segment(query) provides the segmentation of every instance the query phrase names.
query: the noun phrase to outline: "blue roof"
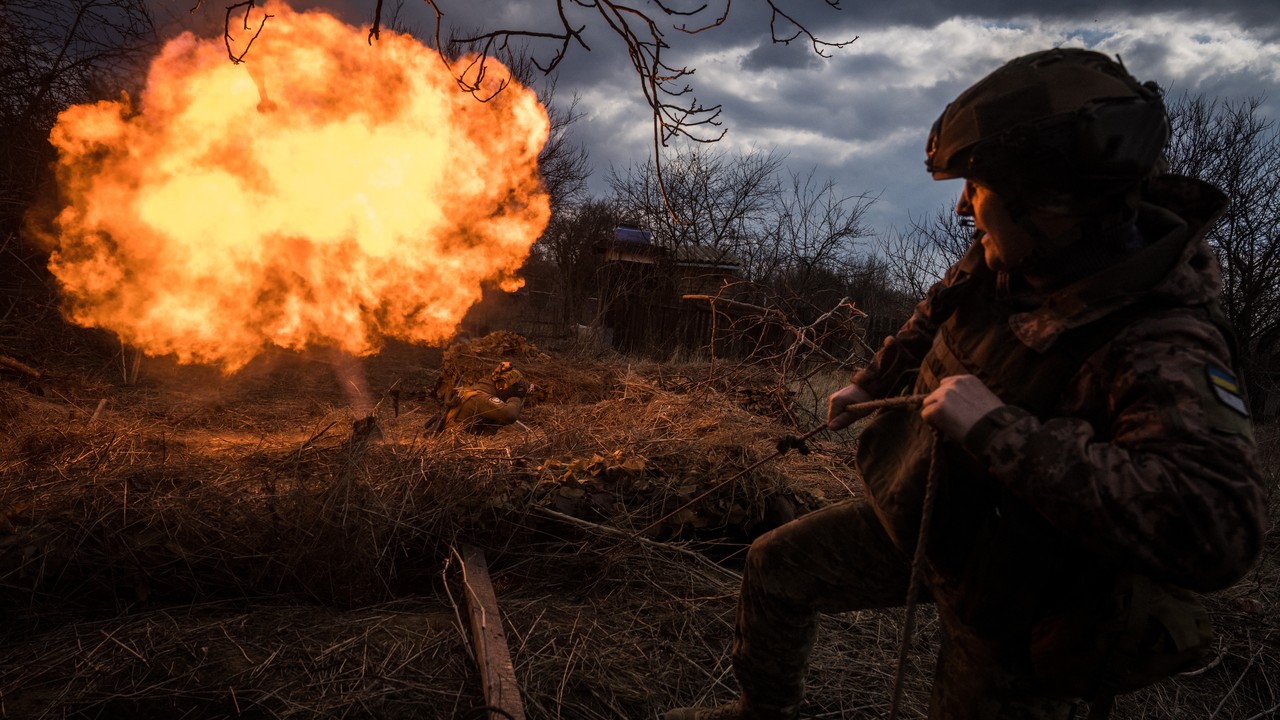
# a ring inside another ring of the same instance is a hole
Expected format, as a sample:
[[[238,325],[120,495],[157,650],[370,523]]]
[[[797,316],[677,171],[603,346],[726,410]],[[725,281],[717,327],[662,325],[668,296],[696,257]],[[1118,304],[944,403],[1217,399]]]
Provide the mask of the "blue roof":
[[[633,227],[618,226],[615,230],[615,238],[616,242],[638,244],[651,244],[651,232]]]

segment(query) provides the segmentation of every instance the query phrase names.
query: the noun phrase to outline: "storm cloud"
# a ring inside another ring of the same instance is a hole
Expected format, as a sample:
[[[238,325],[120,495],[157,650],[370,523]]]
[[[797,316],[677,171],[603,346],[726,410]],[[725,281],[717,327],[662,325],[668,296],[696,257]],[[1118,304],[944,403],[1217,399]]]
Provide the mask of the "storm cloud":
[[[771,41],[769,9],[762,3],[734,3],[724,24],[692,36],[676,29],[679,19],[658,17],[670,47],[664,53],[669,64],[696,69],[687,99],[721,107],[725,133],[720,148],[732,151],[764,146],[786,155],[792,170],[835,178],[845,193],[879,195],[869,219],[882,232],[934,211],[957,195],[957,183],[933,183],[923,168],[925,137],[934,119],[959,92],[1012,57],[1051,47],[1085,47],[1119,57],[1139,80],[1154,80],[1172,96],[1188,93],[1231,99],[1262,96],[1264,116],[1280,120],[1280,18],[1273,0],[1221,0],[1209,6],[1199,0],[1130,0],[1121,9],[1103,0],[1037,0],[899,1],[887,3],[844,3],[838,11],[821,0],[809,0],[784,6],[822,41],[851,43],[817,54],[803,35],[782,46]],[[570,18],[591,50],[572,43],[558,70],[557,98],[563,102],[576,95],[584,118],[574,126],[574,138],[588,149],[594,173],[589,187],[598,195],[606,195],[609,170],[643,162],[653,151],[651,117],[624,48],[597,15],[569,3]],[[442,33],[500,29],[555,30],[560,22],[554,0],[510,0],[503,2],[438,1],[446,23]],[[369,22],[374,0],[316,1],[309,4],[338,10],[350,22]],[[402,10],[401,23],[425,36],[433,34],[435,20],[422,3],[407,3]],[[544,63],[560,48],[556,42],[533,42],[525,50]],[[793,29],[780,22],[777,34],[786,37]],[[722,7],[712,4],[706,13],[711,19]]]

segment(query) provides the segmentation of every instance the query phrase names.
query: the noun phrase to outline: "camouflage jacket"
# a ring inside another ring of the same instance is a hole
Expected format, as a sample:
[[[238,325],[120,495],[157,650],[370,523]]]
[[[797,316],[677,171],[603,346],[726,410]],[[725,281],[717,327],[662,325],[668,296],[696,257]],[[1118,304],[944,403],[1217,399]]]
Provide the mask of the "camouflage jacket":
[[[1244,392],[1236,385],[1228,339],[1205,307],[1216,307],[1222,277],[1203,235],[1226,206],[1221,192],[1200,182],[1168,176],[1152,183],[1137,224],[1148,244],[1137,253],[1042,298],[1016,297],[995,301],[1008,280],[987,269],[977,247],[932,288],[911,317],[852,380],[876,397],[933,390],[939,380],[928,369],[957,366],[938,360],[947,351],[947,325],[975,337],[994,332],[1009,355],[1050,356],[1071,334],[1118,317],[1105,338],[1063,376],[1052,394],[1020,406],[1016,372],[991,387],[1007,404],[985,416],[960,443],[942,443],[943,475],[928,551],[935,574],[935,596],[948,594],[947,584],[974,580],[967,549],[994,546],[974,539],[997,525],[1009,554],[1003,572],[1027,583],[1027,603],[1037,603],[1105,567],[1200,591],[1220,589],[1238,580],[1258,557],[1268,518]],[[894,418],[883,411],[864,432],[858,459],[872,504],[900,548],[913,549],[933,438],[915,410]],[[984,307],[989,328],[956,328],[957,309]],[[981,367],[966,368],[992,385]]]
[[[524,398],[516,395],[505,400],[501,398],[492,381],[486,379],[478,382],[460,391],[455,401],[451,402],[445,416],[445,428],[458,427],[480,432],[492,432],[503,426],[509,425],[519,420],[524,404]]]

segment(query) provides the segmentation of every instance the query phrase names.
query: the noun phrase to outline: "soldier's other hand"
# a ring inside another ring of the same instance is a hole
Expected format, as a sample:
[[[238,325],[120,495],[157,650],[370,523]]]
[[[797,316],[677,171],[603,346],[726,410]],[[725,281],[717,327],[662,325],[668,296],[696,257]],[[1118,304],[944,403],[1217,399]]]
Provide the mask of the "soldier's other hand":
[[[989,412],[1005,404],[978,378],[972,375],[959,375],[945,378],[941,381],[938,388],[924,398],[921,413],[922,418],[948,438],[957,441],[962,441],[972,427]]]
[[[502,387],[497,390],[497,397],[504,401],[514,398],[524,398],[528,393],[531,386],[527,381],[521,380]]]
[[[873,399],[867,391],[856,384],[849,384],[829,396],[827,428],[831,430],[839,430],[847,427],[857,420],[867,415],[870,411],[852,411],[846,410],[846,406],[866,402]]]

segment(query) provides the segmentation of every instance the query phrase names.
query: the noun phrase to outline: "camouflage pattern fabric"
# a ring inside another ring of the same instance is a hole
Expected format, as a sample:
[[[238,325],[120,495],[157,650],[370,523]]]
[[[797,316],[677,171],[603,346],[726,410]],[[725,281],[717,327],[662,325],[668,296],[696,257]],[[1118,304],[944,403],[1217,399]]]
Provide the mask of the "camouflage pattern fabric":
[[[1207,310],[1222,288],[1219,271],[1203,235],[1226,204],[1220,191],[1197,181],[1167,176],[1154,181],[1149,198],[1178,201],[1172,208],[1149,202],[1141,206],[1138,226],[1149,243],[1137,255],[1043,296],[987,269],[975,253],[953,267],[853,381],[876,397],[931,390],[942,377],[966,371],[979,376],[1008,404],[984,417],[961,443],[945,443],[926,576],[944,631],[929,717],[980,720],[1066,718],[1074,698],[1058,695],[1034,672],[1031,639],[1047,618],[1101,605],[1118,577],[1136,573],[1172,587],[1206,591],[1226,587],[1244,574],[1260,553],[1267,515],[1247,405],[1233,370],[1228,340]],[[883,411],[863,433],[858,460],[868,492],[867,505],[840,505],[802,518],[757,540],[748,557],[733,662],[747,701],[785,718],[799,700],[816,614],[900,604],[905,596],[908,557],[916,536],[932,438],[915,410]],[[1033,381],[1036,353],[1053,354],[1079,332],[1128,313],[1096,350]]]
[[[819,613],[837,613],[898,606],[905,602],[911,561],[890,539],[871,507],[861,501],[846,501],[815,511],[760,537],[751,547],[744,572],[732,657],[734,670],[744,692],[749,717],[765,720],[785,720],[796,717],[803,693],[805,669],[816,636]],[[1039,695],[1008,663],[1008,658],[988,639],[970,630],[952,614],[940,612],[945,637],[936,673],[930,718],[953,720],[1062,720],[1070,715],[1073,700]]]
[[[1088,357],[1047,409],[1019,407],[1011,388],[992,388],[1010,404],[988,415],[965,438],[964,447],[950,447],[951,467],[1032,508],[1054,533],[1133,570],[1182,587],[1206,592],[1227,586],[1244,574],[1259,554],[1267,515],[1251,426],[1225,337],[1198,307],[1217,298],[1221,285],[1219,270],[1202,236],[1214,216],[1183,219],[1163,207],[1145,206],[1139,226],[1162,234],[1146,250],[1126,263],[1097,274],[1006,317],[1007,325],[1023,347],[1046,350],[1065,334],[1144,299],[1156,299],[1166,307],[1129,323],[1115,338]],[[983,269],[960,263],[933,289],[904,327],[853,380],[871,393],[894,394],[893,388],[926,389],[937,380],[926,377],[938,354],[938,330],[956,311],[956,289]],[[922,490],[919,456],[928,446],[884,443],[899,471],[893,479],[866,477],[882,489],[872,494],[876,502],[889,501],[882,514],[892,530]],[[1196,190],[1222,199],[1215,189],[1196,181],[1166,176],[1162,183],[1179,187],[1180,195],[1161,188],[1163,195],[1184,197]],[[908,544],[916,526],[907,519],[899,544]],[[910,497],[898,503],[892,498],[899,491]],[[863,448],[859,462],[874,459]],[[1162,277],[1150,278],[1152,268],[1164,271]],[[1019,298],[1010,298],[1007,307],[1018,307]]]
[[[519,419],[524,403],[524,397],[519,395],[503,400],[492,380],[483,380],[459,392],[459,402],[447,410],[444,421],[444,428],[462,428],[477,432],[494,432],[499,428],[514,423]]]
[[[763,718],[795,718],[803,694],[804,676],[817,629],[818,614],[888,607],[903,603],[909,580],[909,561],[892,542],[867,504],[848,501],[823,508],[764,534],[751,545],[744,570],[732,656],[734,670],[753,714]]]

